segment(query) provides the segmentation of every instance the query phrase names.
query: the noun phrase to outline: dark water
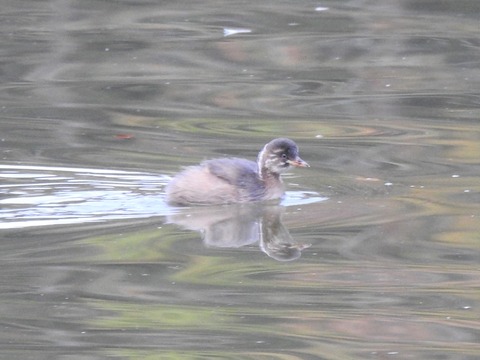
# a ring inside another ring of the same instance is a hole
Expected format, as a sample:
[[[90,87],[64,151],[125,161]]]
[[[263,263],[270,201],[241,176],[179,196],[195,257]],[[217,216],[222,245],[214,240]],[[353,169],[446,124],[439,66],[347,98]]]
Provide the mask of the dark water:
[[[0,113],[0,359],[476,359],[480,357],[480,80],[479,1],[449,1],[244,2],[201,1],[16,1],[4,1],[1,14]],[[163,190],[170,177],[183,166],[217,156],[239,156],[253,159],[264,143],[281,135],[294,139],[311,168],[295,170],[284,178],[289,191],[281,204],[231,206],[182,209],[165,205]]]

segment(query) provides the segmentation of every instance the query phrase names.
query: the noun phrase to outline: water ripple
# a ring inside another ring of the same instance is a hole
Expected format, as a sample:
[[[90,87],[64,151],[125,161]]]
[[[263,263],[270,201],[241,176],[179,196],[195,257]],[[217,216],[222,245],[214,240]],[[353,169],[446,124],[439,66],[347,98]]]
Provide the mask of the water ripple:
[[[9,183],[0,186],[1,206],[0,217],[3,221],[0,225],[3,229],[37,226],[55,225],[105,221],[115,219],[146,217],[168,213],[169,211],[161,194],[161,190],[168,180],[168,176],[136,172],[82,168],[53,167],[0,165],[1,170],[0,179],[7,179]]]

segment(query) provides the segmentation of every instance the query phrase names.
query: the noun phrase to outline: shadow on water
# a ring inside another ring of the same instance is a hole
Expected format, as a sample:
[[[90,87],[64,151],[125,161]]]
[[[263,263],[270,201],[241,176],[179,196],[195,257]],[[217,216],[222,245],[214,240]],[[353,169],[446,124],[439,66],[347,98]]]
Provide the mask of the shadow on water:
[[[208,247],[227,248],[237,248],[258,243],[261,250],[270,257],[279,261],[290,261],[300,258],[302,250],[312,245],[296,243],[282,221],[282,215],[285,210],[284,206],[278,205],[271,205],[247,204],[245,205],[234,205],[183,211],[178,214],[168,216],[168,221],[188,229],[202,232],[204,244]]]

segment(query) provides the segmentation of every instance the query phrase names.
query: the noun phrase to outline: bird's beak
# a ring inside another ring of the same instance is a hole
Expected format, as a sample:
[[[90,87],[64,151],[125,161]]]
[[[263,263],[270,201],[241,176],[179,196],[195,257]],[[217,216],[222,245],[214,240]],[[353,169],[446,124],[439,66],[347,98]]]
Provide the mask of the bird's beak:
[[[287,163],[290,165],[297,167],[310,167],[310,166],[307,162],[303,161],[300,157],[298,157],[293,160],[287,160]]]

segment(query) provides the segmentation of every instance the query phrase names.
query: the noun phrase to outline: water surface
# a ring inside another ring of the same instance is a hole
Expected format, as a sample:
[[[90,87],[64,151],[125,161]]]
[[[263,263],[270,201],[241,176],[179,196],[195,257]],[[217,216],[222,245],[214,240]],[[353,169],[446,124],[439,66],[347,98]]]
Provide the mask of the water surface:
[[[87,1],[63,0],[52,2],[8,1],[2,9],[0,141],[0,357],[7,359],[390,359],[478,359],[480,352],[480,224],[480,130],[478,17],[480,8],[476,1],[438,2],[416,0],[388,3],[359,1],[230,3],[218,2]],[[216,156],[237,156],[253,159],[266,141],[285,135],[299,143],[301,155],[312,167],[294,170],[285,177],[288,192],[280,204],[190,208],[175,208],[165,204],[163,190],[169,179],[183,167]]]

